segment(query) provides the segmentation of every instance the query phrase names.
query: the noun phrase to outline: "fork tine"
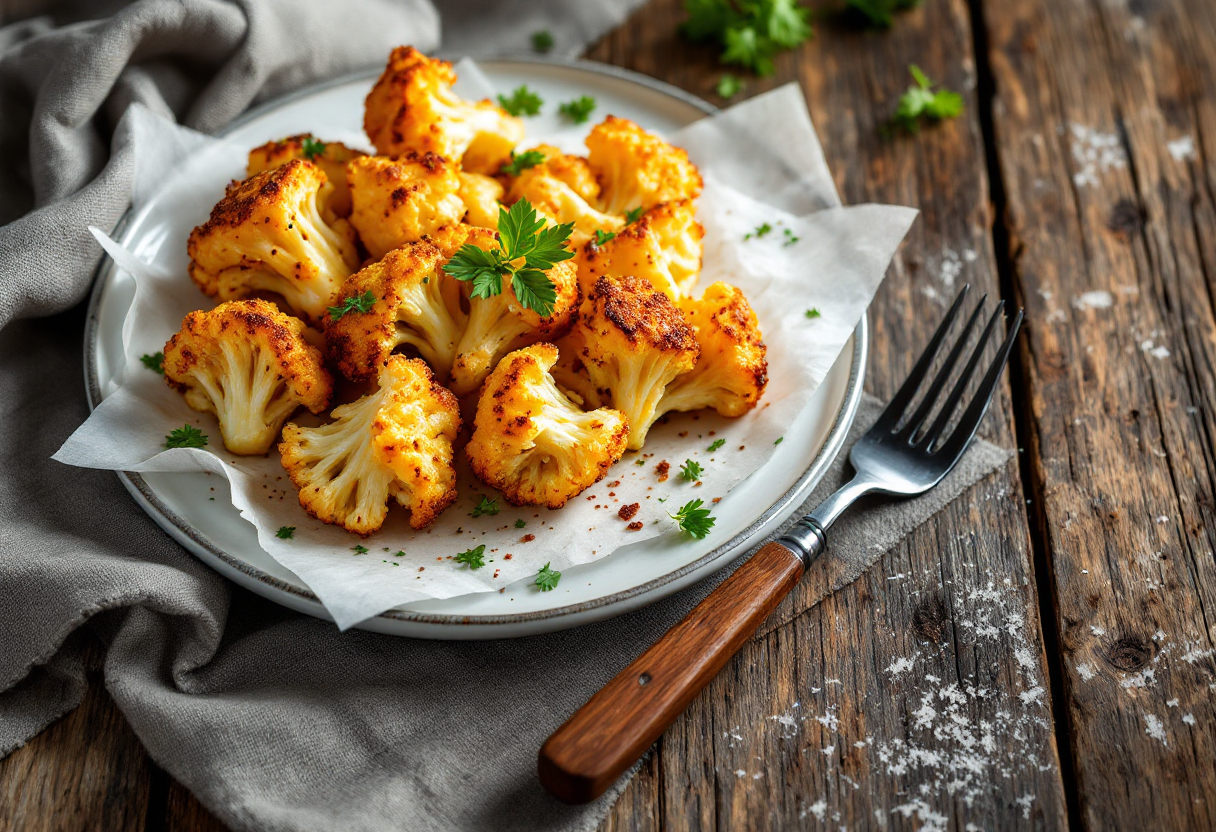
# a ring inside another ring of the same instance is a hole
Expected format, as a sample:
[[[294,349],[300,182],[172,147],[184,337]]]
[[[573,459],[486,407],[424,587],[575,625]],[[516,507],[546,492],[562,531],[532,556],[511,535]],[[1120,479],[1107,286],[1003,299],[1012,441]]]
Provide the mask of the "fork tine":
[[[946,426],[957,407],[976,368],[997,322],[1002,316],[1005,302],[1001,300],[998,304],[976,344],[967,365],[962,372],[938,416],[923,438],[926,448],[930,448]]]
[[[967,283],[962,288],[945,317],[901,387],[877,419],[875,425],[881,429],[893,431],[895,426],[912,399],[928,371],[939,348],[954,320],[970,287]]]
[[[952,465],[971,441],[986,411],[1003,370],[1007,362],[1023,318],[1023,310],[1019,309],[1018,313],[1006,337],[977,390],[976,394],[964,412],[958,425],[951,436],[938,450],[953,458]]]
[[[909,442],[913,441],[920,426],[924,423],[947,381],[953,368],[966,346],[970,335],[985,305],[987,296],[985,295],[972,313],[930,385],[915,413],[907,422],[901,432],[906,435]]]

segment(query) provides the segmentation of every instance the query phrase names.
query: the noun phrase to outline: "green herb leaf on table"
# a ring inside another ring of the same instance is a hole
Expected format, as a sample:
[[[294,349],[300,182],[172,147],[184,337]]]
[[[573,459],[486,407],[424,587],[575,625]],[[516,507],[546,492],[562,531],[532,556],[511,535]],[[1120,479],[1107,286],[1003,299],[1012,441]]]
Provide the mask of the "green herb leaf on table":
[[[796,244],[801,238],[794,235],[792,230],[786,227],[783,231],[785,239],[782,245],[786,247]]]
[[[597,103],[594,97],[584,95],[559,105],[559,113],[574,123],[579,124],[587,122],[591,114],[595,110]]]
[[[783,442],[784,438],[785,437],[779,437],[778,439],[774,441],[773,445],[779,445]]]
[[[352,549],[352,550],[356,556],[360,555],[364,555],[368,553],[369,549],[361,544],[356,544]]]
[[[475,570],[484,566],[484,559],[485,545],[481,544],[474,548],[457,554],[453,559],[458,563],[467,564],[471,570]]]
[[[328,308],[332,320],[337,320],[352,312],[369,313],[377,300],[370,290],[361,295],[345,298],[342,305]]]
[[[741,92],[744,88],[744,83],[738,78],[732,74],[728,73],[722,75],[716,87],[717,94],[724,99],[729,99]]]
[[[165,449],[182,448],[200,448],[208,445],[208,437],[197,428],[186,423],[182,428],[175,429],[167,435],[164,445]]]
[[[636,208],[626,211],[625,216],[625,220],[627,225],[634,223],[641,217],[644,212],[644,208],[641,206],[636,207]]]
[[[517,519],[515,522],[514,527],[518,529],[526,528],[527,523],[522,519]]]
[[[816,308],[812,308],[805,311],[805,317],[809,319],[815,319],[821,317],[820,311]]]
[[[531,37],[531,43],[534,50],[538,53],[547,53],[554,47],[554,36],[547,30],[540,30],[533,33]]]
[[[147,368],[159,374],[164,375],[163,364],[164,356],[163,352],[155,352],[157,353],[141,355],[140,359],[141,363]]]
[[[550,569],[550,562],[543,567],[538,574],[535,580],[535,584],[539,587],[541,591],[549,591],[553,589],[557,586],[562,572]]]
[[[900,98],[896,112],[891,121],[890,128],[901,128],[912,133],[918,132],[923,119],[940,120],[958,116],[964,110],[964,101],[959,93],[943,89],[933,90],[934,84],[917,65],[913,64],[908,67],[915,81]]]
[[[756,227],[753,231],[746,234],[743,239],[746,241],[753,238],[760,238],[765,236],[772,232],[773,228],[768,222],[764,222],[760,226]]]
[[[595,241],[597,246],[602,246],[613,239],[618,235],[614,232],[607,232],[601,229],[596,229],[595,234]]]
[[[469,516],[476,518],[485,515],[493,516],[499,513],[500,509],[495,499],[482,495],[478,503]]]
[[[702,465],[692,459],[687,459],[681,468],[680,473],[681,479],[685,481],[695,481],[701,478],[703,471]]]
[[[716,520],[712,517],[709,509],[703,508],[703,500],[697,499],[687,503],[674,514],[668,514],[676,522],[681,531],[697,539],[702,539],[708,535]]]
[[[640,458],[636,460],[634,464],[637,466],[642,466],[646,464],[644,458]]]
[[[720,448],[725,444],[725,439],[720,438],[715,440],[708,446],[707,451],[711,452],[715,451]]]
[[[517,154],[512,150],[510,162],[501,166],[500,172],[517,177],[524,171],[545,162],[545,154],[541,151],[533,149]]]
[[[534,116],[539,114],[543,101],[535,92],[530,90],[526,85],[521,85],[512,92],[510,96],[498,95],[498,100],[501,106],[510,114],[514,116]]]
[[[309,136],[304,138],[302,145],[302,151],[307,160],[315,161],[316,157],[325,155],[326,149],[326,144],[313,137]]]
[[[293,539],[296,527],[283,526],[278,529],[275,536],[280,539]]]
[[[774,73],[773,57],[782,50],[796,47],[811,37],[810,11],[793,0],[684,0],[688,18],[680,29],[686,37],[696,42],[713,41],[725,47],[719,58],[722,63],[740,65],[761,75],[770,75]]]
[[[898,11],[906,11],[917,7],[921,4],[921,0],[848,0],[847,6],[864,16],[870,26],[881,28],[888,28],[894,24],[894,14]]]

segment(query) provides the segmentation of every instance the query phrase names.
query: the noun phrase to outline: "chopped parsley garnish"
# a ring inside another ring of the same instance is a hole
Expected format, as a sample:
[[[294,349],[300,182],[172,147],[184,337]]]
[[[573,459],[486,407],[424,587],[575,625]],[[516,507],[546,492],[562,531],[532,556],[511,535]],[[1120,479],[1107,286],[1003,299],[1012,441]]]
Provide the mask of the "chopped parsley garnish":
[[[785,437],[780,437],[772,444],[776,445],[774,446],[779,445],[783,442],[784,438]]]
[[[493,516],[499,513],[500,509],[495,499],[482,495],[478,503],[469,516],[476,518],[485,515]]]
[[[525,85],[521,85],[513,91],[510,97],[499,94],[498,99],[501,106],[509,113],[514,116],[534,116],[538,114],[543,103],[542,99]]]
[[[545,154],[538,150],[529,150],[519,154],[512,152],[510,162],[501,166],[500,172],[517,177],[524,171],[545,162]]]
[[[208,445],[208,437],[197,428],[186,423],[182,428],[175,429],[167,435],[164,445],[165,449],[182,448],[200,448]]]
[[[744,84],[741,80],[732,74],[727,73],[722,75],[716,87],[716,91],[719,96],[725,99],[730,99],[743,90]]]
[[[644,212],[644,208],[641,206],[636,207],[636,208],[626,211],[625,216],[626,224],[632,224],[638,220]]]
[[[964,109],[963,97],[958,93],[948,90],[941,89],[933,91],[934,84],[917,65],[911,63],[909,70],[916,83],[908,89],[900,98],[896,112],[891,121],[889,128],[901,128],[913,133],[917,132],[923,119],[939,120],[958,116]]]
[[[523,519],[517,519],[514,524],[514,528],[520,529],[525,528],[527,524]]]
[[[702,539],[707,536],[716,521],[712,516],[709,509],[702,508],[703,500],[697,499],[685,504],[677,513],[669,515],[677,524],[681,531],[697,539]]]
[[[703,473],[703,468],[699,463],[690,459],[685,461],[680,471],[681,480],[690,481],[699,480]]]
[[[275,536],[280,539],[293,539],[296,527],[283,526],[278,529]]]
[[[715,451],[720,448],[725,444],[725,439],[720,438],[715,440],[708,446],[707,451],[711,452]]]
[[[342,306],[328,307],[331,320],[337,320],[349,313],[354,312],[365,313],[370,312],[376,301],[374,294],[370,290],[361,295],[345,298]]]
[[[612,240],[617,236],[615,232],[607,232],[600,229],[596,229],[595,234],[595,241],[597,246],[601,246]]]
[[[394,559],[395,558],[399,558],[404,556],[405,554],[404,550],[400,550],[393,554]]]
[[[787,247],[796,244],[801,238],[794,235],[791,229],[787,228],[782,230],[785,237],[785,239],[782,245]]]
[[[356,544],[352,549],[355,555],[363,555],[368,553],[369,549],[361,544]]]
[[[585,123],[597,106],[596,99],[590,96],[584,95],[558,106],[560,114],[577,124]]]
[[[640,458],[636,460],[634,464],[638,466],[642,466],[646,464],[645,459],[641,458]]]
[[[746,234],[743,239],[746,241],[754,237],[759,238],[763,237],[771,233],[773,229],[772,225],[767,222],[763,222],[760,226],[756,227],[753,231]]]
[[[893,23],[894,12],[913,9],[921,5],[921,0],[848,0],[847,6],[865,16],[870,26],[882,28],[889,28]]]
[[[554,47],[554,36],[547,30],[540,30],[533,33],[531,37],[531,43],[534,50],[539,53],[547,53]]]
[[[164,375],[163,365],[164,357],[163,352],[157,352],[150,355],[146,354],[140,357],[141,363],[147,368],[159,374]]]
[[[309,136],[304,138],[302,145],[302,151],[307,160],[313,161],[318,156],[324,156],[326,149],[326,144],[313,137]]]
[[[521,199],[508,209],[500,208],[498,228],[499,247],[488,251],[471,244],[464,244],[444,267],[445,272],[458,280],[473,282],[471,297],[491,297],[502,293],[503,278],[509,276],[514,294],[522,306],[534,310],[543,317],[550,316],[556,301],[556,288],[545,272],[556,264],[575,256],[564,246],[573,230],[573,222],[546,227],[546,220],[538,215],[527,199]],[[521,267],[516,263],[521,257],[525,261]]]
[[[556,587],[561,577],[561,572],[550,569],[550,563],[546,563],[546,565],[541,569],[536,578],[535,583],[542,591],[550,591]]]
[[[809,319],[815,319],[821,317],[820,311],[816,308],[811,308],[805,311],[805,317]]]
[[[485,545],[481,544],[474,548],[457,554],[453,559],[458,563],[467,564],[471,570],[475,570],[484,566],[484,559]]]
[[[714,41],[725,47],[719,58],[722,63],[742,66],[763,76],[772,75],[774,71],[773,57],[780,51],[798,46],[811,36],[810,10],[798,4],[796,0],[684,0],[689,19],[681,26],[682,34],[695,42]]]

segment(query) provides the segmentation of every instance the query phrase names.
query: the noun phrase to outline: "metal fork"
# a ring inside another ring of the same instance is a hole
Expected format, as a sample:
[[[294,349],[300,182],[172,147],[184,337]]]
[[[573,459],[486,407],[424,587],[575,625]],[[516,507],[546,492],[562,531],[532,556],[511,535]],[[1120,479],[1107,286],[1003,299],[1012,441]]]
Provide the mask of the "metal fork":
[[[854,445],[849,455],[856,476],[778,539],[765,545],[657,642],[604,687],[551,736],[540,750],[537,773],[545,787],[563,801],[582,804],[599,796],[650,747],[761,624],[826,547],[826,531],[840,514],[862,495],[875,492],[906,497],[922,494],[937,484],[953,468],[971,442],[991,400],[1010,353],[1023,316],[1020,309],[996,354],[956,423],[954,417],[1004,311],[1004,301],[997,304],[966,363],[932,421],[928,422],[981,316],[986,298],[979,302],[931,380],[925,381],[962,307],[969,288],[964,286],[907,379],[871,428]]]

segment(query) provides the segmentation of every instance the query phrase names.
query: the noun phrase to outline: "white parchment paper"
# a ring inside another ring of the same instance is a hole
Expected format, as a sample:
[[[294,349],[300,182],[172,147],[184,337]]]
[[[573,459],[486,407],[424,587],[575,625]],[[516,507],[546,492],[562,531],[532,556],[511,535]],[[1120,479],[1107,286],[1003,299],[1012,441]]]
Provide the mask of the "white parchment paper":
[[[871,301],[893,255],[915,216],[913,209],[873,205],[841,208],[799,89],[790,84],[695,123],[667,138],[688,150],[706,180],[697,215],[706,229],[702,288],[719,279],[739,285],[755,308],[768,346],[769,385],[759,408],[739,419],[724,419],[710,412],[678,415],[651,429],[643,452],[627,454],[603,480],[560,510],[510,507],[499,497],[500,514],[473,518],[469,514],[482,495],[498,496],[471,476],[460,452],[460,499],[424,532],[409,529],[404,510],[391,510],[384,528],[365,540],[307,516],[274,450],[268,457],[239,457],[224,450],[215,418],[189,410],[182,398],[139,362],[139,356],[161,350],[188,311],[215,306],[187,277],[186,236],[204,220],[229,180],[242,177],[248,149],[189,132],[145,111],[138,115],[135,212],[151,211],[156,218],[124,248],[94,228],[94,233],[121,269],[135,277],[136,294],[122,331],[126,362],[114,389],[53,457],[60,462],[85,467],[139,472],[212,471],[229,479],[233,504],[256,529],[261,547],[308,584],[343,630],[402,602],[497,590],[536,573],[547,562],[557,570],[607,557],[619,546],[660,535],[678,535],[665,513],[696,497],[711,505],[757,470],[775,453],[784,430],[807,405]],[[163,449],[166,434],[185,423],[199,426],[212,440],[205,449]],[[492,94],[483,76],[466,62],[460,68],[462,93],[473,98]],[[452,555],[481,544],[486,546],[486,567],[474,572],[453,562]],[[694,458],[705,468],[700,485],[676,483],[680,463]],[[642,531],[629,532],[617,509],[638,502]],[[317,125],[321,138],[347,138],[357,125]],[[660,489],[656,465],[669,461],[671,480]],[[765,222],[774,230],[762,237],[743,238]],[[275,537],[282,525],[297,528],[291,540]],[[712,453],[707,447],[718,438],[725,443]],[[806,318],[812,306],[821,316]]]

